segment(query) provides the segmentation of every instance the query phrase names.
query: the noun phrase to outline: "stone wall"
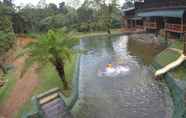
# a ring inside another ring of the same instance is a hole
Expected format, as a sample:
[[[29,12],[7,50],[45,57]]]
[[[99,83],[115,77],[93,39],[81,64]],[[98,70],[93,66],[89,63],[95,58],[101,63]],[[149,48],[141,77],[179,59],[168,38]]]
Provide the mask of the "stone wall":
[[[153,43],[161,45],[160,44],[159,37],[156,37],[156,35],[151,33],[141,33],[137,34],[130,34],[129,36],[129,40],[135,39],[141,41],[145,43]]]

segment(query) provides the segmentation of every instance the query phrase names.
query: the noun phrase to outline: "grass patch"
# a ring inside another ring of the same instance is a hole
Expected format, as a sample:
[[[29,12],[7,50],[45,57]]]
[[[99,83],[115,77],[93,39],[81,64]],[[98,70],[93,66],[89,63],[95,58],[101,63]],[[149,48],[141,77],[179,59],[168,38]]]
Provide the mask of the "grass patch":
[[[156,62],[162,66],[165,66],[169,64],[177,59],[179,59],[177,58],[181,55],[179,53],[171,50],[165,49],[167,50],[165,50],[158,55],[155,59]]]
[[[167,49],[163,51],[157,56],[156,55],[155,62],[156,62],[162,66],[165,66],[178,59],[180,55],[178,52],[171,50]],[[181,49],[182,51],[183,47],[183,42],[178,40],[174,42],[167,48],[172,48]]]
[[[167,49],[163,51],[155,58],[155,62],[156,62],[162,66],[165,66],[179,58],[180,54],[178,52],[171,50]],[[186,66],[184,66],[185,64],[184,62],[183,64],[170,71],[176,79],[185,80],[186,80]],[[176,41],[172,43],[169,47],[170,48],[174,48],[178,49],[183,50],[184,46],[183,43],[184,42],[180,40],[176,40]]]
[[[25,35],[27,36],[34,39],[39,39],[39,36],[40,38],[43,33],[34,33],[30,32]]]
[[[0,105],[3,104],[8,97],[10,93],[16,82],[16,79],[13,72],[7,72],[9,73],[5,75],[4,79],[9,81],[1,88],[0,89]]]
[[[53,88],[59,87],[62,91],[63,90],[63,86],[62,82],[59,77],[56,71],[55,72],[55,68],[51,65],[46,65],[46,67],[44,68],[39,72],[40,86],[39,86],[33,91],[33,95],[31,96],[35,96],[39,94],[47,91]],[[68,80],[70,87],[71,85],[71,84],[73,77],[73,73],[75,68],[77,56],[75,54],[73,57],[72,55],[72,59],[71,62],[66,63],[65,66],[65,73],[66,79]],[[33,108],[32,104],[31,97],[30,98],[26,103],[26,104],[23,105],[19,112],[18,114],[17,112],[16,118],[20,118],[23,115],[32,111],[32,106]],[[67,97],[69,97],[71,93],[71,89],[67,91],[63,91]]]
[[[183,42],[184,41],[180,41],[178,40],[174,42],[170,45],[170,48],[174,48],[183,50],[184,47]]]

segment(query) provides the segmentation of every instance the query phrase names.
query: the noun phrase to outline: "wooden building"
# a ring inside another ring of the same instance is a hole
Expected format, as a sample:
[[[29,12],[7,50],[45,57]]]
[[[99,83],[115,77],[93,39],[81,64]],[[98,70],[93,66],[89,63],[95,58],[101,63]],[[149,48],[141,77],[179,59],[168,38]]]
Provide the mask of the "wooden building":
[[[171,36],[174,36],[175,38],[182,37],[183,35],[186,31],[186,12],[185,14],[186,8],[186,0],[144,0],[144,2],[135,2],[135,7],[133,10],[133,17],[128,15],[129,12],[132,12],[130,11],[124,11],[124,17],[128,17],[131,19],[133,18],[140,17],[142,20],[140,24],[142,25],[141,28],[143,27],[146,31],[150,31],[159,32],[157,33],[164,32],[166,35],[167,33]],[[137,25],[132,25],[134,29]],[[126,19],[124,19],[124,22],[126,22]]]
[[[133,7],[129,8],[131,7],[127,8],[123,8],[123,27],[124,31],[136,31],[138,29],[144,29],[143,24],[143,18],[136,15],[137,7],[139,3],[137,2],[136,2]]]

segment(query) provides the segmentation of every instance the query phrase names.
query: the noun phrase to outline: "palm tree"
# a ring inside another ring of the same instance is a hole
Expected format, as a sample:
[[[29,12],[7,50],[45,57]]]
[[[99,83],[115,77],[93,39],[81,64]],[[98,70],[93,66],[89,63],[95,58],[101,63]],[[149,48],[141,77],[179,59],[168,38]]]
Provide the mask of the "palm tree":
[[[71,60],[71,56],[73,52],[74,54],[74,46],[77,45],[78,41],[78,39],[71,36],[63,31],[60,31],[60,33],[55,32],[51,30],[50,30],[47,35],[43,35],[40,39],[26,46],[23,53],[21,54],[28,54],[28,55],[25,61],[25,65],[22,72],[21,77],[25,72],[25,71],[35,63],[36,63],[39,68],[41,68],[50,63],[51,64],[54,66],[59,76],[63,83],[65,89],[68,89],[68,84],[65,78],[65,74],[64,67],[66,62]]]

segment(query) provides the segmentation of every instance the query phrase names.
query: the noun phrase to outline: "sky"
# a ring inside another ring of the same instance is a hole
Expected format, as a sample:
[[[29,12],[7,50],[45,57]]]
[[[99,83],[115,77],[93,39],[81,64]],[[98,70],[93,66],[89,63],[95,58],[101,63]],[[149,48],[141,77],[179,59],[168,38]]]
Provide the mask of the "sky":
[[[22,5],[21,6],[28,4],[29,3],[30,3],[34,5],[38,5],[36,4],[40,1],[38,0],[13,0],[14,4],[16,4],[18,6]],[[71,0],[46,0],[47,3],[53,3],[57,4],[63,1],[65,2],[69,2]],[[126,0],[119,0],[121,6],[121,4]],[[81,4],[84,0],[79,0]]]

